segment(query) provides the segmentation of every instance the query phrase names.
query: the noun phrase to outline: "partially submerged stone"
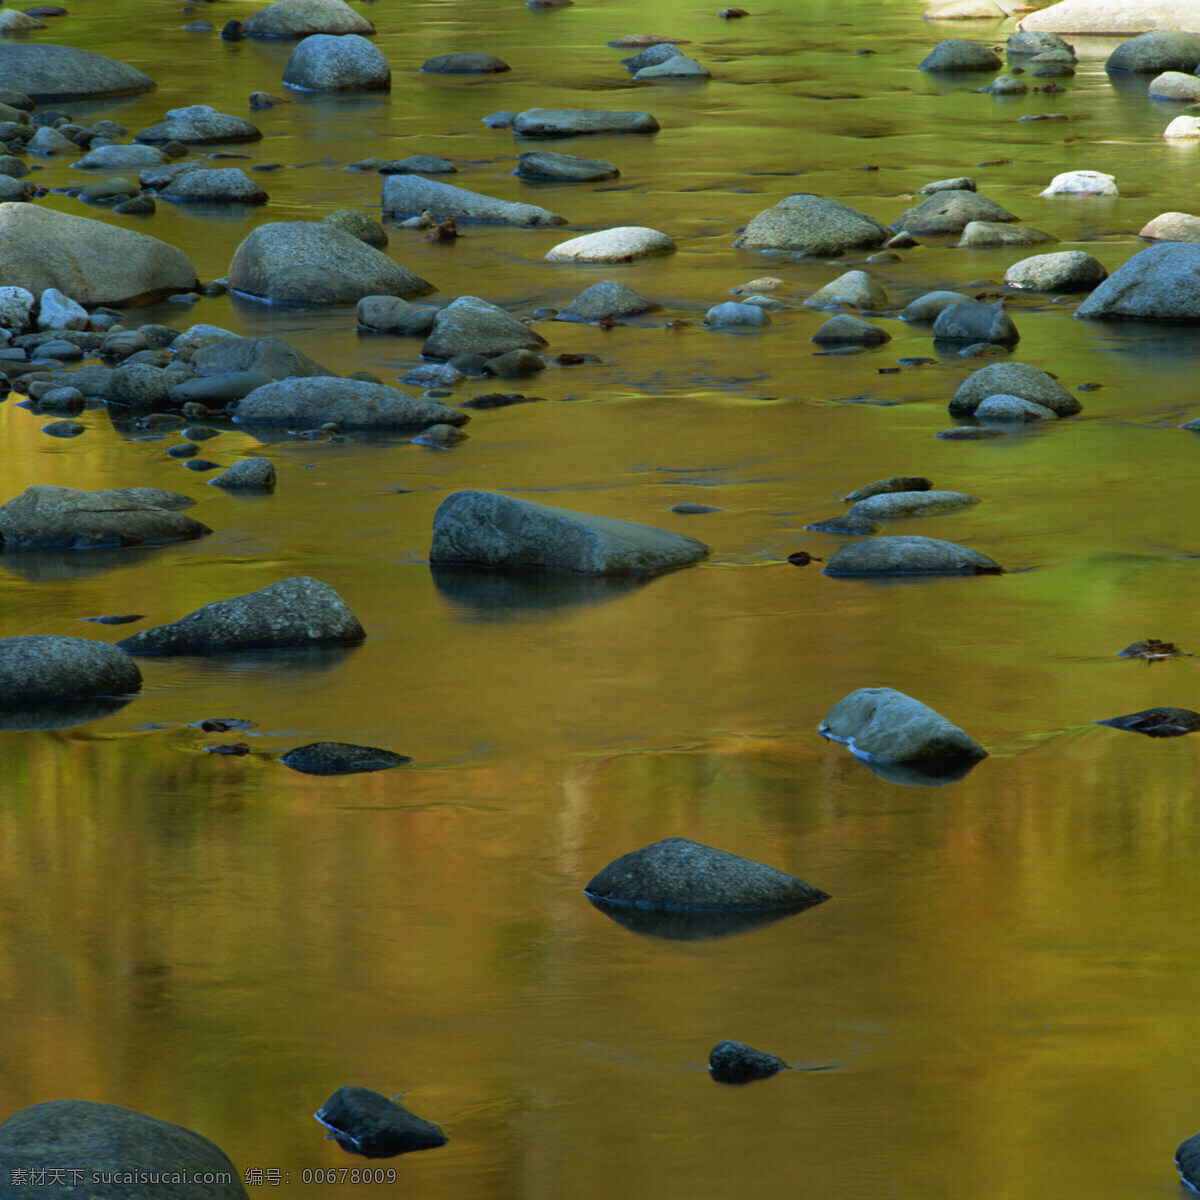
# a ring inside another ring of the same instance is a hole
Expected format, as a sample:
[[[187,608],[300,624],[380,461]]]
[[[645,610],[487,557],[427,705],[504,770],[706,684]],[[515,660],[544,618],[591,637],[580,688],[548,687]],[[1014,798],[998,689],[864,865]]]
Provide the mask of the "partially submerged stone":
[[[1200,245],[1188,242],[1161,242],[1135,254],[1094,290],[1075,311],[1078,318],[1126,318],[1167,321],[1200,321]]]
[[[107,643],[72,637],[34,635],[0,639],[0,706],[19,704],[43,704],[94,696],[116,696],[141,690],[142,678],[139,668],[124,651]]]
[[[366,636],[355,615],[331,586],[310,577],[293,577],[240,596],[206,605],[173,623],[145,630],[119,642],[120,648],[134,655],[190,655],[265,649],[292,649],[360,643]]]
[[[410,395],[395,388],[360,380],[323,377],[281,379],[259,387],[237,402],[233,420],[243,425],[319,426],[332,423],[344,428],[377,429],[417,428],[438,424],[461,425],[469,419],[468,414],[430,399]]]
[[[381,50],[364,37],[356,34],[337,35],[315,34],[303,38],[292,53],[283,72],[283,83],[299,90],[318,92],[347,91],[374,91],[389,90],[391,85],[390,65]]]
[[[572,511],[490,492],[457,491],[444,499],[435,513],[430,561],[435,564],[456,564],[574,572],[589,575],[641,574],[684,566],[706,557],[709,547],[694,538],[642,524]]]
[[[941,290],[924,294],[911,302],[900,312],[899,319],[906,322],[932,323],[944,309],[954,304],[971,303],[973,298],[954,291]]]
[[[430,333],[421,350],[423,358],[448,359],[465,354],[474,354],[489,359],[517,349],[537,350],[548,344],[542,336],[507,311],[478,297],[463,295],[437,313]]]
[[[1153,738],[1179,737],[1200,729],[1200,713],[1190,710],[1172,707],[1161,707],[1141,711],[1123,716],[1094,722],[1128,731],[1140,733]]]
[[[1180,212],[1165,212],[1151,219],[1139,232],[1138,237],[1150,240],[1176,242],[1181,241],[1200,242],[1200,217]]]
[[[987,752],[978,742],[927,705],[891,688],[862,688],[846,696],[829,711],[818,730],[825,737],[845,744],[857,756],[889,763],[920,763],[977,760],[987,756]]]
[[[1008,361],[990,364],[971,374],[957,389],[948,407],[952,416],[968,416],[973,414],[979,403],[988,396],[999,394],[1015,395],[1045,406],[1061,417],[1075,415],[1083,409],[1076,397],[1046,372],[1029,364]]]
[[[644,296],[619,281],[604,280],[591,285],[572,300],[559,314],[560,318],[589,321],[635,315],[657,310],[662,307],[659,303]]]
[[[890,231],[878,221],[835,200],[810,194],[799,193],[788,196],[773,206],[758,213],[748,224],[733,244],[735,248],[790,251],[807,256],[829,256],[856,249],[874,249],[889,239]]]
[[[821,344],[871,345],[884,343],[891,340],[891,333],[861,318],[848,314],[837,314],[824,323],[809,340]]]
[[[626,133],[651,134],[659,131],[659,123],[651,114],[641,111],[627,111],[535,108],[517,113],[512,127],[515,134],[526,137],[558,137],[597,133]]]
[[[617,263],[674,252],[676,248],[674,241],[667,235],[651,228],[639,226],[622,226],[583,235],[554,246],[544,257],[550,261],[568,261]]]
[[[268,491],[275,487],[276,477],[275,470],[271,460],[261,456],[253,456],[236,462],[223,472],[207,481],[209,485],[231,490]]]
[[[1122,43],[1112,51],[1105,64],[1105,69],[1111,72],[1127,72],[1145,74],[1157,74],[1169,70],[1192,73],[1200,62],[1200,34],[1184,31],[1196,27],[1194,10],[1183,28],[1156,28],[1140,34]]]
[[[1057,240],[1054,236],[1042,230],[1030,226],[1010,224],[991,221],[971,221],[964,228],[957,244],[958,248],[1005,245],[1014,246],[1029,246]]]
[[[450,1140],[439,1127],[417,1116],[395,1101],[366,1088],[341,1086],[314,1114],[316,1120],[327,1129],[343,1150],[370,1158],[392,1157],[409,1152],[440,1147]]]
[[[1119,194],[1114,176],[1101,172],[1086,170],[1077,170],[1057,174],[1048,186],[1039,194],[1043,196],[1066,195],[1093,196],[1115,196]]]
[[[754,1048],[744,1043],[731,1040],[723,1040],[715,1045],[710,1052],[708,1065],[711,1076],[715,1081],[730,1084],[739,1084],[769,1077],[781,1071],[790,1069],[789,1064],[777,1056]]]
[[[929,491],[932,487],[932,481],[925,477],[887,477],[856,489],[848,494],[843,499],[851,504],[874,496],[892,493]]]
[[[318,742],[301,746],[282,755],[279,761],[295,771],[311,775],[332,776],[379,771],[392,768],[412,761],[411,757],[383,749],[339,742]]]
[[[1044,406],[1020,397],[1001,394],[997,394],[988,397],[979,403],[974,412],[975,418],[980,421],[1005,423],[1016,422],[1023,423],[1036,420],[1058,420],[1057,414],[1052,410]]]
[[[49,485],[34,485],[0,507],[0,539],[7,547],[87,549],[161,543],[196,538],[212,532],[207,526],[177,510],[195,503],[189,497],[149,488],[116,489],[93,492]]]
[[[1019,339],[1019,334],[1012,320],[1002,307],[977,303],[950,305],[936,317],[933,326],[933,334],[935,339],[968,343],[986,342],[1001,345],[1014,345]]]
[[[628,906],[654,910],[721,913],[805,908],[829,899],[828,894],[795,876],[753,860],[681,837],[668,838],[616,858],[591,879],[584,891],[591,899],[611,905]]]
[[[1021,260],[1009,267],[1004,278],[1006,286],[1017,289],[1062,292],[1089,291],[1104,281],[1108,274],[1106,269],[1095,257],[1082,251],[1063,251],[1033,256]]]
[[[175,141],[186,144],[200,144],[255,141],[262,137],[261,131],[249,121],[236,115],[224,114],[209,105],[192,105],[167,111],[162,122],[142,130],[133,136],[135,141],[145,143],[164,143]]]
[[[382,205],[385,216],[415,216],[428,211],[441,220],[450,217],[460,220],[501,223],[519,226],[542,227],[565,224],[567,219],[540,206],[503,200],[415,175],[393,174],[385,177],[382,192]]]
[[[1149,98],[1154,99],[1193,103],[1200,99],[1200,81],[1193,74],[1176,71],[1166,71],[1154,78],[1149,85],[1148,92]]]
[[[842,547],[831,556],[822,572],[828,576],[955,575],[1002,574],[1004,570],[994,560],[976,550],[943,540],[914,536],[890,536]]]
[[[979,498],[956,491],[919,489],[911,491],[890,491],[876,493],[857,500],[846,514],[880,520],[935,514],[963,508],[979,503]]]
[[[128,95],[152,90],[156,85],[154,80],[143,72],[116,60],[73,47],[31,41],[0,45],[0,76],[6,89],[17,89],[39,105],[72,100]]]
[[[858,308],[874,309],[886,306],[888,302],[887,294],[879,283],[863,270],[853,270],[844,273],[836,279],[820,288],[803,302],[803,308],[819,308],[840,305],[848,305]]]
[[[894,230],[907,232],[914,235],[929,235],[959,233],[972,221],[1002,222],[1016,222],[1018,218],[995,202],[975,191],[935,191],[913,208],[906,210],[892,226]]]
[[[508,63],[496,56],[485,52],[464,51],[437,55],[425,61],[420,68],[421,72],[440,73],[461,73],[482,74],[507,72],[511,69]]]
[[[287,38],[304,37],[314,34],[342,35],[347,34],[370,35],[375,32],[374,25],[343,0],[278,0],[249,15],[242,24],[245,36]]]
[[[617,177],[621,174],[616,165],[605,160],[591,159],[545,151],[527,151],[518,155],[518,165],[513,173],[521,178],[538,181],[559,181],[582,182],[599,181]]]
[[[921,70],[929,72],[956,72],[1000,69],[1002,64],[1000,58],[986,46],[961,39],[946,39],[936,45],[919,65]]]

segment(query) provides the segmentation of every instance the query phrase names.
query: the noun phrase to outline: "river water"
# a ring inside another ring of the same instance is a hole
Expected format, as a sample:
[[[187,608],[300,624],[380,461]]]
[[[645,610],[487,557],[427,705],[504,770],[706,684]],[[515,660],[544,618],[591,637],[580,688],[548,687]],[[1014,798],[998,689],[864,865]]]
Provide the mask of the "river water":
[[[802,297],[862,260],[803,261],[730,249],[738,226],[792,191],[835,197],[890,224],[923,182],[968,173],[991,199],[1114,269],[1141,247],[1136,231],[1158,212],[1194,209],[1198,146],[1161,140],[1174,109],[1104,75],[1110,42],[1079,42],[1080,68],[1061,93],[997,99],[916,69],[942,36],[1002,43],[1010,24],[930,25],[916,0],[777,3],[735,22],[683,0],[584,2],[560,10],[385,0],[365,6],[395,73],[390,96],[312,98],[251,114],[266,136],[240,152],[272,197],[263,209],[227,212],[160,205],[139,227],[186,250],[203,280],[218,278],[252,226],[352,207],[378,212],[381,177],[344,169],[359,158],[439,153],[460,166],[453,183],[562,212],[562,230],[468,226],[455,244],[393,230],[389,254],[438,286],[433,303],[476,294],[525,315],[614,277],[663,302],[666,311],[615,329],[540,321],[552,353],[594,353],[603,361],[515,382],[546,402],[477,413],[454,451],[421,450],[398,435],[261,445],[234,427],[204,447],[222,465],[259,451],[275,460],[280,484],[266,500],[227,495],[92,409],[77,440],[51,440],[16,395],[0,408],[6,499],[31,484],[162,487],[194,494],[211,538],[143,552],[0,558],[4,633],[118,637],[295,574],[337,587],[370,634],[362,647],[326,656],[143,660],[146,689],[120,712],[63,730],[0,733],[0,1111],[67,1096],[121,1104],[200,1130],[244,1168],[276,1169],[302,1194],[362,1196],[395,1188],[303,1183],[305,1170],[368,1165],[325,1141],[310,1114],[341,1083],[395,1094],[450,1135],[447,1147],[390,1161],[408,1194],[432,1200],[1053,1197],[1125,1200],[1174,1194],[1173,1147],[1200,1127],[1200,989],[1197,739],[1152,740],[1091,723],[1159,704],[1198,708],[1196,659],[1147,664],[1115,657],[1128,642],[1154,636],[1196,651],[1198,445],[1176,425],[1199,414],[1193,329],[1074,321],[1074,302],[1033,294],[1008,304],[1022,338],[1013,356],[1088,390],[1081,417],[985,442],[938,441],[952,391],[977,366],[893,314],[930,289],[993,290],[1019,249],[960,250],[938,238],[870,270],[888,292],[890,344],[857,354],[821,355],[808,339],[828,315],[795,309],[754,334],[706,331],[701,314],[739,284],[768,273]],[[456,488],[486,488],[690,533],[714,547],[704,564],[632,586],[433,572],[426,561],[435,506]],[[140,130],[188,102],[246,115],[250,91],[276,91],[290,47],[181,30],[254,10],[234,0],[183,13],[172,3],[82,0],[40,37],[99,50],[150,72],[156,93],[68,108]],[[669,940],[629,931],[590,907],[580,889],[613,856],[679,834],[798,873],[834,898],[805,913],[718,940]],[[798,548],[827,558],[839,540],[802,527],[843,510],[838,496],[887,474],[919,474],[983,501],[958,514],[892,523],[886,532],[938,536],[979,548],[1009,568],[1005,576],[882,583],[835,580],[781,561]],[[894,686],[944,713],[992,751],[964,780],[939,788],[888,783],[814,731],[832,704],[859,686]],[[225,297],[131,313],[131,318],[283,336],[338,373],[369,369],[390,383],[418,361],[419,341],[357,335],[352,309],[302,311]],[[480,118],[532,106],[644,108],[660,120],[659,135],[554,142],[547,148],[614,160],[622,176],[604,185],[526,185],[511,175],[521,145]],[[545,252],[576,232],[648,224],[676,239],[678,253],[618,268],[546,263]],[[686,37],[713,77],[700,84],[632,84],[609,41],[632,32]],[[393,772],[328,779],[289,772],[275,756],[315,739],[383,745],[415,760]],[[707,1050],[723,1037],[750,1042],[804,1067],[740,1089],[707,1078]],[[419,75],[421,61],[449,50],[490,50],[514,66],[495,78]],[[1116,174],[1117,199],[1039,198],[1053,175],[1077,167]],[[55,158],[35,178],[52,188],[84,179]],[[250,732],[206,733],[196,723],[231,716],[255,722]],[[80,625],[81,617],[143,612],[142,626]],[[711,503],[720,513],[676,517],[678,501]],[[205,748],[237,739],[253,753],[223,758]],[[79,214],[83,204],[54,193],[38,203]]]

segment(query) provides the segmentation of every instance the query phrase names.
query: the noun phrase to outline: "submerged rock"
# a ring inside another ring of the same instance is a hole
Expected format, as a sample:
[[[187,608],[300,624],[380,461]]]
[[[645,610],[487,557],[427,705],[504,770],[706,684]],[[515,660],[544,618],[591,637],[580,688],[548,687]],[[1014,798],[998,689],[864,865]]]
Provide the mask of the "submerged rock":
[[[775,1055],[754,1048],[744,1043],[724,1039],[713,1047],[709,1056],[709,1070],[712,1078],[717,1082],[739,1084],[770,1077],[781,1071],[790,1069],[789,1064]]]
[[[892,763],[975,760],[987,757],[987,751],[970,736],[928,706],[898,691],[888,688],[862,688],[848,695],[830,710],[817,731],[824,736],[846,744],[856,755]]]
[[[429,211],[442,220],[448,217],[463,220],[501,223],[520,226],[544,227],[566,224],[565,218],[539,206],[503,200],[415,175],[393,174],[385,177],[382,190],[382,206],[385,214],[391,216],[413,216]]]
[[[106,643],[71,637],[36,635],[0,639],[0,706],[19,704],[41,704],[94,696],[116,696],[140,690],[143,678],[135,662],[121,649]]]
[[[489,492],[457,491],[443,500],[435,513],[430,561],[435,564],[456,564],[574,572],[590,575],[640,574],[684,566],[706,557],[709,547],[693,538],[642,524],[572,511]]]
[[[620,176],[620,171],[613,163],[602,160],[585,158],[546,151],[527,151],[518,155],[518,166],[513,174],[525,179],[541,181],[578,182],[600,181]]]
[[[173,623],[145,630],[119,642],[117,646],[131,654],[160,655],[204,654],[262,649],[296,648],[359,643],[366,635],[356,617],[333,587],[309,577],[291,577],[244,595],[206,605]]]
[[[292,769],[305,774],[328,776],[373,772],[412,762],[411,757],[378,748],[338,742],[316,742],[294,749],[281,756],[279,761]]]
[[[1004,569],[988,557],[970,548],[937,539],[896,535],[842,547],[831,556],[822,573],[832,576],[963,574],[1002,574]]]
[[[681,837],[670,837],[617,858],[591,879],[584,891],[591,899],[613,905],[632,906],[646,909],[697,912],[738,912],[805,908],[829,899],[828,894],[795,876],[752,860]]]
[[[343,1150],[370,1158],[383,1158],[445,1145],[449,1139],[439,1127],[417,1116],[401,1105],[376,1092],[360,1087],[341,1086],[314,1114],[316,1120],[325,1127]]]

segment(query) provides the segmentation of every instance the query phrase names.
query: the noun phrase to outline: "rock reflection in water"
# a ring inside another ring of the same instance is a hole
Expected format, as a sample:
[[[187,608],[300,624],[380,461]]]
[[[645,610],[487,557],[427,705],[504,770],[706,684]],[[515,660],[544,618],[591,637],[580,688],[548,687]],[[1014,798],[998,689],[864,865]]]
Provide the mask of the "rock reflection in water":
[[[0,731],[41,731],[62,729],[97,720],[113,715],[130,703],[132,696],[115,697],[89,697],[55,702],[0,705]]]
[[[593,906],[616,923],[637,934],[672,941],[697,941],[718,939],[764,927],[803,911],[805,907],[748,912],[728,912],[724,913],[651,910],[627,905],[615,905],[584,893]]]
[[[558,572],[513,570],[437,565],[431,565],[430,570],[438,592],[463,620],[500,621],[558,609],[600,603],[632,593],[652,582],[655,576],[587,576]]]

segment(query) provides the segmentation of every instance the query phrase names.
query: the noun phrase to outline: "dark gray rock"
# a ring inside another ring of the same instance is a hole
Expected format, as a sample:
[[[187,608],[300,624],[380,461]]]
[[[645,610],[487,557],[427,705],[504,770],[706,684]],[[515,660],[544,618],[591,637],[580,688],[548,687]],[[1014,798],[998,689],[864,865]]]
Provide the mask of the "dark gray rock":
[[[461,425],[469,419],[468,414],[432,400],[411,396],[397,389],[360,380],[314,377],[285,379],[259,387],[238,402],[233,420],[242,425],[290,425],[315,427],[332,422],[344,428],[411,428],[442,424]]]
[[[119,61],[73,47],[31,41],[0,45],[0,76],[6,89],[17,89],[39,105],[63,101],[135,94],[151,90],[157,85],[148,75]]]
[[[408,1152],[440,1147],[450,1140],[439,1127],[417,1116],[398,1103],[366,1088],[342,1086],[316,1111],[315,1117],[329,1132],[343,1150],[370,1158],[392,1157]]]
[[[560,318],[584,321],[591,321],[628,316],[659,310],[662,306],[619,281],[603,280],[588,287],[571,301],[559,314]]]
[[[635,56],[621,60],[622,64],[631,72],[636,72],[646,67],[657,65],[670,58],[678,56],[682,53],[677,46],[669,43],[658,43],[647,47]]]
[[[968,303],[948,306],[936,317],[933,326],[933,335],[937,340],[971,343],[985,342],[1003,345],[1014,345],[1019,339],[1019,334],[1013,321],[1000,305]]]
[[[892,493],[929,491],[932,487],[932,481],[924,477],[888,477],[863,486],[853,491],[843,498],[851,504],[878,495]]]
[[[135,142],[159,144],[175,141],[185,144],[202,144],[255,141],[262,137],[261,131],[249,121],[237,116],[224,114],[208,105],[194,105],[168,111],[162,123],[147,128],[134,135]]]
[[[436,314],[432,331],[420,351],[423,357],[438,359],[449,359],[461,354],[477,354],[489,359],[516,349],[538,350],[548,344],[538,333],[501,308],[477,297],[463,295]]]
[[[275,486],[276,474],[271,460],[261,456],[254,456],[237,461],[219,475],[207,481],[210,485],[232,490],[269,491]]]
[[[652,115],[639,111],[627,111],[535,108],[518,113],[511,125],[516,135],[528,137],[558,137],[597,133],[625,133],[650,134],[658,132],[660,125]]]
[[[380,174],[426,174],[457,173],[457,167],[444,158],[430,155],[415,155],[398,160],[383,161],[377,168]]]
[[[385,214],[391,216],[416,216],[428,210],[440,220],[450,217],[460,220],[495,222],[520,226],[544,227],[565,224],[567,219],[538,206],[507,201],[414,175],[390,175],[385,178],[382,191],[382,206]]]
[[[359,643],[366,635],[355,616],[333,587],[312,578],[294,576],[253,592],[207,605],[175,622],[143,631],[117,643],[129,654],[176,655]]]
[[[86,431],[86,426],[77,421],[69,420],[58,420],[41,427],[41,431],[49,436],[61,438],[73,438],[79,436]]]
[[[684,838],[671,837],[614,859],[589,882],[584,890],[591,899],[612,905],[633,906],[646,909],[697,912],[735,912],[806,908],[829,898],[828,894],[793,875],[764,864]]]
[[[891,228],[915,235],[930,235],[959,233],[972,221],[997,222],[1016,222],[1018,218],[994,202],[975,191],[935,191],[919,204],[903,213]]]
[[[842,547],[828,561],[822,573],[832,576],[956,574],[1001,574],[1003,569],[986,555],[972,549],[941,540],[915,536],[889,536]]]
[[[792,251],[802,255],[829,256],[857,249],[874,249],[890,238],[890,231],[878,221],[837,201],[810,194],[794,194],[756,215],[733,244],[735,248]]]
[[[419,69],[424,72],[441,73],[496,73],[507,72],[512,68],[506,62],[494,55],[482,52],[455,52],[436,56],[425,61]]]
[[[952,291],[941,290],[924,294],[911,302],[900,312],[899,319],[908,322],[933,323],[942,310],[951,305],[975,302],[971,297]]]
[[[322,222],[349,233],[370,246],[381,249],[389,245],[389,238],[382,225],[372,217],[358,209],[341,209],[327,214],[322,218]]]
[[[251,14],[243,23],[244,36],[282,38],[306,37],[314,34],[345,35],[349,34],[369,36],[375,33],[375,26],[343,0],[279,0]]]
[[[316,305],[351,304],[368,295],[385,294],[409,298],[433,292],[434,286],[345,231],[320,222],[289,221],[260,225],[237,247],[228,270],[229,289],[276,302]]]
[[[704,515],[724,510],[714,506],[690,502],[680,502],[670,507],[669,511],[678,515]]]
[[[1179,30],[1158,29],[1141,34],[1122,43],[1110,54],[1104,68],[1109,71],[1157,75],[1170,70],[1193,73],[1200,64],[1200,35]]]
[[[478,491],[458,491],[445,498],[435,512],[430,562],[437,563],[577,572],[588,575],[641,574],[688,565],[705,557],[709,547],[693,538],[645,525],[543,505],[513,497]]]
[[[239,377],[247,374],[264,375],[271,380],[317,377],[332,377],[334,373],[278,337],[243,338],[231,337],[197,348],[192,355],[193,366],[199,375],[223,375],[234,372],[239,378],[226,380],[221,388],[239,388],[249,381]],[[203,392],[204,385],[197,383],[192,386]],[[188,398],[203,400],[203,395]]]
[[[98,1199],[120,1196],[123,1200],[248,1200],[240,1172],[216,1144],[192,1130],[126,1108],[84,1100],[55,1100],[20,1109],[0,1125],[0,1168],[5,1184],[0,1193],[15,1200],[47,1200],[63,1191]],[[15,1171],[33,1166],[60,1169],[70,1181],[73,1170],[84,1169],[87,1182],[77,1185],[22,1186],[9,1183]],[[104,1176],[114,1176],[117,1183],[89,1182]],[[210,1183],[178,1182],[213,1177]]]
[[[740,1084],[769,1077],[791,1067],[784,1060],[773,1054],[758,1050],[744,1043],[724,1039],[713,1047],[709,1056],[709,1071],[714,1081],[731,1084]]]
[[[138,667],[125,652],[112,645],[81,638],[39,635],[0,639],[0,706],[16,703],[39,704],[93,696],[116,696],[140,690],[143,679]],[[0,1164],[12,1147],[4,1132],[0,1132]]]
[[[244,172],[236,168],[215,169],[203,169],[180,174],[159,193],[165,199],[179,202],[234,203],[256,205],[267,203],[269,194]]]
[[[171,387],[166,396],[172,406],[179,407],[187,403],[198,403],[210,408],[220,408],[232,401],[241,399],[255,389],[273,381],[274,378],[287,376],[275,376],[259,371],[246,371],[239,370],[217,375],[193,377]]]
[[[920,70],[934,72],[992,71],[1000,69],[1003,61],[990,49],[983,45],[961,39],[946,39],[936,45],[920,64]]]
[[[49,485],[33,485],[0,508],[0,539],[7,547],[28,547],[86,549],[189,540],[212,532],[206,525],[176,510],[195,503],[188,497],[151,488],[128,488],[92,492]]]
[[[516,349],[486,360],[483,367],[483,374],[500,377],[512,377],[532,374],[544,370],[546,365],[540,357],[531,350]]]
[[[875,521],[941,513],[972,506],[980,502],[977,497],[954,491],[920,489],[912,491],[887,491],[871,495],[859,500],[847,511],[847,515],[863,517]]]
[[[1166,321],[1200,321],[1200,244],[1187,242],[1161,242],[1135,254],[1096,288],[1080,305],[1075,314],[1078,318],[1125,318]]]
[[[999,394],[1014,395],[1045,406],[1061,417],[1074,415],[1082,410],[1082,406],[1075,397],[1046,372],[1027,364],[1015,362],[997,362],[984,367],[970,375],[957,389],[949,405],[951,416],[971,416],[980,402],[989,396]]]
[[[341,35],[315,34],[304,38],[292,53],[283,72],[283,83],[299,90],[316,91],[337,91],[390,90],[391,74],[387,60],[381,51],[364,37],[354,34]]]
[[[888,688],[862,688],[848,695],[830,710],[818,730],[823,736],[846,744],[856,755],[885,762],[899,763],[935,760],[977,760],[987,756],[987,751],[967,734],[928,706],[898,691]]]
[[[864,345],[885,343],[891,339],[891,333],[861,318],[848,314],[837,314],[824,323],[809,340],[819,344],[857,344]]]
[[[412,761],[411,757],[383,749],[339,742],[318,742],[299,747],[281,756],[279,761],[290,768],[305,774],[329,776],[371,772],[392,768]]]
[[[582,182],[600,181],[620,176],[619,170],[613,163],[602,160],[585,158],[546,151],[529,151],[519,154],[518,166],[513,173],[522,178],[537,181]]]
[[[1145,710],[1119,717],[1095,722],[1099,724],[1139,733],[1154,738],[1180,737],[1200,729],[1200,712],[1167,706]]]
[[[137,361],[126,361],[112,372],[108,382],[107,399],[111,402],[138,409],[151,409],[162,403],[166,398],[177,377],[161,368]]]

